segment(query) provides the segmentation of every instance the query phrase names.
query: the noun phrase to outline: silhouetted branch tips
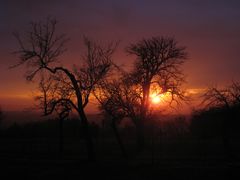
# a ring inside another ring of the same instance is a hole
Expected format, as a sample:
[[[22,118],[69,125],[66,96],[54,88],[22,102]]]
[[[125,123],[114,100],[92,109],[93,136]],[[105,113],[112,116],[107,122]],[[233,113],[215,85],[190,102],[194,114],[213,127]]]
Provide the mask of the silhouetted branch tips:
[[[14,33],[14,37],[15,37],[19,45],[19,49],[13,53],[19,56],[19,62],[11,67],[12,68],[22,65],[26,65],[29,70],[26,76],[27,80],[32,80],[39,70],[58,62],[58,58],[66,51],[65,45],[68,40],[64,34],[58,35],[56,33],[56,25],[57,23],[55,19],[48,18],[45,23],[39,22],[34,22],[30,23],[30,30],[23,39],[18,33]]]
[[[240,102],[240,86],[239,82],[237,82],[233,81],[230,85],[224,88],[210,87],[206,90],[203,96],[203,99],[202,104],[209,108],[214,107],[223,107],[230,108],[231,106],[238,105]]]

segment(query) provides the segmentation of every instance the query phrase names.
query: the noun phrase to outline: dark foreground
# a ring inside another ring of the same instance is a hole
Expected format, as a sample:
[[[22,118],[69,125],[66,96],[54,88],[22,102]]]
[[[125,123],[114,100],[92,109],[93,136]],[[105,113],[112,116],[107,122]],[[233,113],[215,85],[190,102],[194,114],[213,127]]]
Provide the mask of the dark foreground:
[[[183,138],[156,138],[147,140],[145,151],[140,153],[136,153],[134,138],[130,139],[129,137],[124,140],[129,157],[128,161],[122,157],[121,152],[118,145],[113,137],[110,138],[104,137],[95,141],[95,145],[97,156],[97,161],[93,163],[86,160],[86,151],[84,141],[77,138],[64,138],[63,153],[59,152],[59,143],[58,138],[22,138],[14,136],[0,139],[0,180],[9,179],[27,179],[36,180],[55,179],[59,180],[66,179],[105,179],[117,180],[134,179],[138,180],[145,179],[149,180],[154,179],[165,179],[202,180],[209,179],[213,180],[226,179],[232,179],[236,180],[240,179],[240,139],[235,139],[232,143],[232,147],[234,158],[229,158],[225,156],[223,144],[220,138],[206,139],[202,140],[187,137]]]
[[[195,179],[240,179],[240,161],[230,161],[222,159],[210,159],[206,160],[196,159],[158,159],[153,162],[153,161],[145,159],[131,160],[118,160],[104,161],[92,163],[82,160],[52,159],[36,159],[12,158],[1,156],[1,179],[13,179],[11,178],[24,179],[86,179],[100,178],[102,179]]]

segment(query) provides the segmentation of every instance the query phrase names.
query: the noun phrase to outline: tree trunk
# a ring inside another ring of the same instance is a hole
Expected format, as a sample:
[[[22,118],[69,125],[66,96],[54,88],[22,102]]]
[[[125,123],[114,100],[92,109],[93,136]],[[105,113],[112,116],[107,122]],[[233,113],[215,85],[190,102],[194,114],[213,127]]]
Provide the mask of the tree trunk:
[[[91,132],[90,134],[89,124],[86,116],[84,111],[82,110],[83,111],[79,111],[79,115],[81,120],[82,120],[83,129],[84,133],[85,141],[87,149],[88,156],[88,160],[94,162],[92,161],[96,161],[96,154],[95,154],[93,142]]]
[[[144,133],[146,118],[147,120],[147,115],[149,107],[149,99],[150,87],[150,83],[146,83],[143,87],[143,99],[141,103],[140,117],[135,120],[136,127],[137,139],[137,152],[140,152],[144,150],[145,144],[145,137]]]
[[[141,104],[141,117],[144,121],[146,118],[149,107],[149,101],[150,87],[150,83],[145,83],[142,88],[143,88],[143,98]]]
[[[128,157],[125,147],[120,136],[118,129],[116,125],[116,123],[114,119],[112,119],[112,127],[116,138],[119,145],[120,149],[122,153],[123,158],[127,159]]]

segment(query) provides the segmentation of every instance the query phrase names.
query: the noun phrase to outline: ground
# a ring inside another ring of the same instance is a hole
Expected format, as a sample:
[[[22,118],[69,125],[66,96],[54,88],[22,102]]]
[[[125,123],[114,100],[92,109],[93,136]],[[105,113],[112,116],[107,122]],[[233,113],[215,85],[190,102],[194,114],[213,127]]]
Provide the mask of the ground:
[[[57,151],[57,144],[54,145],[53,141],[47,145],[40,141],[30,146],[26,144],[34,140],[29,141],[12,138],[14,139],[1,140],[2,147],[0,156],[1,174],[2,179],[18,178],[38,180],[39,179],[77,179],[86,178],[91,179],[95,178],[108,179],[112,179],[116,180],[121,179],[195,179],[235,179],[239,176],[240,162],[237,158],[230,160],[224,157],[222,153],[220,141],[206,141],[193,143],[193,141],[174,142],[172,141],[162,142],[161,146],[157,143],[148,145],[146,151],[139,154],[135,154],[132,148],[131,158],[127,160],[122,159],[119,151],[116,145],[112,141],[98,142],[97,151],[98,158],[96,162],[87,162],[84,151],[83,144],[71,141],[72,144],[65,144],[66,147],[61,157]],[[127,149],[131,149],[130,144]]]

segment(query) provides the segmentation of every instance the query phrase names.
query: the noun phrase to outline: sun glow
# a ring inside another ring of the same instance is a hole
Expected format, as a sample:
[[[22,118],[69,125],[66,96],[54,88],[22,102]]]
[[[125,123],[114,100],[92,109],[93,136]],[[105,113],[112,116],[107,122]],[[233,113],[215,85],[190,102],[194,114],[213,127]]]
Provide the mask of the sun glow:
[[[161,101],[161,95],[153,94],[150,95],[152,103],[155,104],[159,104]]]
[[[160,93],[154,92],[150,94],[150,100],[153,105],[163,105],[168,102],[169,102],[170,98],[171,98],[171,94],[168,92],[164,93]]]
[[[157,97],[153,97],[152,100],[153,103],[156,104],[160,103],[161,100],[159,96],[155,96]]]

